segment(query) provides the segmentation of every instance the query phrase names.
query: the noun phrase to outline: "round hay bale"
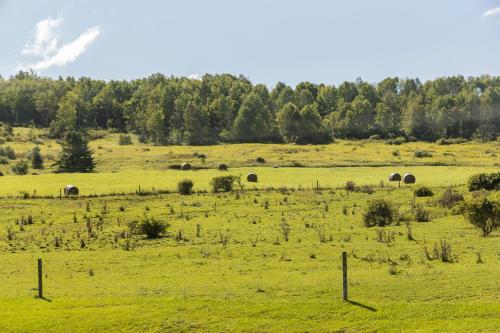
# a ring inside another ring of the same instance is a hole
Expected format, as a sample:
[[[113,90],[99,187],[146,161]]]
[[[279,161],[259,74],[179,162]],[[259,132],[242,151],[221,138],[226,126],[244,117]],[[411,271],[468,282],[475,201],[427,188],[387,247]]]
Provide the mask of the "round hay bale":
[[[401,179],[402,179],[400,174],[398,173],[391,173],[389,176],[389,181],[401,181]]]
[[[254,173],[249,173],[247,176],[247,181],[250,182],[257,182],[258,180],[257,175]]]
[[[75,196],[79,194],[79,190],[76,186],[72,185],[66,185],[64,188],[64,195],[67,196]]]
[[[405,173],[407,174],[404,174],[403,178],[403,182],[406,184],[413,184],[417,181],[416,180],[415,176],[409,173]]]
[[[218,168],[219,171],[226,171],[228,170],[228,166],[225,164],[223,163],[219,165]]]
[[[190,164],[188,163],[182,163],[181,166],[181,170],[191,170],[192,168]]]

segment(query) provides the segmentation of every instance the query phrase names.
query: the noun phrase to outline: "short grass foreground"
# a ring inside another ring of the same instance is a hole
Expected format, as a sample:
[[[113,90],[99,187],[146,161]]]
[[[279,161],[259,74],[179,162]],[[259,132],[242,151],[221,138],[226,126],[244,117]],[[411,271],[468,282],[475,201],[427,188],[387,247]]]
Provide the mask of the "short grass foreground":
[[[0,242],[0,332],[107,332],[236,331],[256,332],[277,331],[296,332],[312,331],[405,331],[494,332],[500,330],[500,251],[498,230],[485,237],[454,210],[442,207],[437,201],[445,190],[443,186],[430,186],[434,196],[413,198],[413,187],[383,186],[351,191],[339,188],[317,190],[296,188],[256,189],[225,193],[165,194],[64,198],[4,198],[0,203],[2,236]],[[381,228],[363,226],[362,215],[369,202],[378,198],[390,200],[398,207],[402,222]],[[170,225],[158,239],[132,233],[132,221],[161,220]],[[349,303],[341,300],[342,271],[340,259],[342,251],[348,251],[349,277]],[[44,300],[36,298],[37,258],[42,258],[44,266]],[[412,216],[415,207],[424,207],[431,219],[427,222],[416,222]],[[449,183],[465,184],[465,175],[450,178]],[[465,194],[465,186],[456,188]]]

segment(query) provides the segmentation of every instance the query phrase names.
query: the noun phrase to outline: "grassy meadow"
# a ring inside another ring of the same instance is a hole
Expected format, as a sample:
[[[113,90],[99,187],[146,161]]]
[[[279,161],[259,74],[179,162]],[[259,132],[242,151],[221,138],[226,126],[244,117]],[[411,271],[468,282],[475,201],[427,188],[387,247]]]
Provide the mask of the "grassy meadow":
[[[500,231],[485,238],[456,211],[439,205],[439,199],[449,185],[469,197],[465,185],[469,176],[476,173],[499,171],[500,144],[475,142],[446,146],[419,142],[396,145],[367,141],[341,141],[323,146],[245,144],[202,147],[159,147],[141,144],[118,146],[117,134],[106,135],[91,142],[97,162],[97,172],[89,174],[55,174],[50,164],[60,148],[55,141],[39,137],[37,131],[17,128],[14,142],[6,142],[16,150],[18,159],[38,141],[46,160],[46,168],[35,175],[17,176],[9,172],[9,165],[1,166],[5,175],[0,180],[0,332],[188,332],[192,331],[291,332],[500,332]],[[361,221],[369,201],[378,198],[390,200],[398,209],[402,222],[383,228],[366,228]],[[167,234],[157,240],[129,233],[129,222],[152,217],[168,222]],[[210,193],[210,179],[221,174],[242,175],[243,189],[227,193]],[[341,251],[348,251],[349,271],[349,303],[341,300]],[[417,177],[417,184],[398,186],[386,180],[390,172],[411,172]],[[36,299],[36,258],[44,259],[44,300]],[[59,189],[70,183],[79,187],[81,195],[75,198],[59,198]],[[177,182],[186,178],[194,182],[194,195],[176,194]],[[428,211],[430,222],[415,222],[412,213],[416,204]],[[444,262],[431,256],[443,244],[449,247],[451,262]],[[435,195],[416,199],[412,191],[420,185],[430,186]],[[169,169],[167,165],[189,162],[200,170],[182,171]],[[244,176],[251,171],[259,176],[259,183],[247,183]],[[345,191],[346,181],[354,181],[362,190]],[[415,158],[415,149],[432,152],[432,157]],[[215,169],[222,161],[231,167],[226,174]],[[291,227],[288,242],[282,231],[284,221]],[[255,163],[256,156],[264,158],[266,163]],[[137,195],[139,184],[147,195]],[[207,155],[204,159],[197,158],[194,153]],[[23,190],[31,195],[23,200]]]

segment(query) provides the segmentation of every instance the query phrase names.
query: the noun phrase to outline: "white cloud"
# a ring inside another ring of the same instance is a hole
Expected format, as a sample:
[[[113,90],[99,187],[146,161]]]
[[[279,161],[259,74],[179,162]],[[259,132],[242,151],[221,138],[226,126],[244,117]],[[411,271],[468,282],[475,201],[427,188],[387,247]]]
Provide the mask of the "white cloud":
[[[87,49],[102,33],[102,28],[99,26],[92,27],[83,32],[75,39],[60,46],[58,39],[58,31],[63,20],[60,18],[55,20],[50,17],[37,23],[37,30],[35,34],[33,43],[26,45],[21,54],[36,56],[40,58],[37,62],[24,67],[30,68],[36,71],[40,71],[48,69],[54,66],[64,66],[77,60]]]
[[[485,17],[493,17],[499,15],[500,15],[500,7],[495,7],[497,8],[493,8],[484,12],[482,16]]]
[[[37,23],[36,30],[33,43],[29,44],[26,44],[22,51],[23,54],[41,56],[46,56],[54,52],[57,48],[58,41],[57,30],[62,22],[62,18],[54,19],[48,16],[48,18]]]
[[[196,73],[195,74],[191,74],[187,76],[188,79],[199,80],[201,80],[201,75]]]

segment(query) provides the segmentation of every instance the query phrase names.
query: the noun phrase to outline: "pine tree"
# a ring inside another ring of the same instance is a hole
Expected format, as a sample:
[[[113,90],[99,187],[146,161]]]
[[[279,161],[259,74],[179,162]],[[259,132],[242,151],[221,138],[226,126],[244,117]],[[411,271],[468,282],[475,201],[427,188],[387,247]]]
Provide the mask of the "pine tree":
[[[32,149],[30,156],[32,167],[34,169],[43,169],[43,165],[44,161],[42,154],[41,156],[40,148],[37,146]]]
[[[92,172],[95,166],[92,155],[92,152],[89,147],[86,137],[83,133],[75,131],[69,131],[65,136],[62,145],[62,150],[59,156],[59,158],[56,164],[59,172]]]

